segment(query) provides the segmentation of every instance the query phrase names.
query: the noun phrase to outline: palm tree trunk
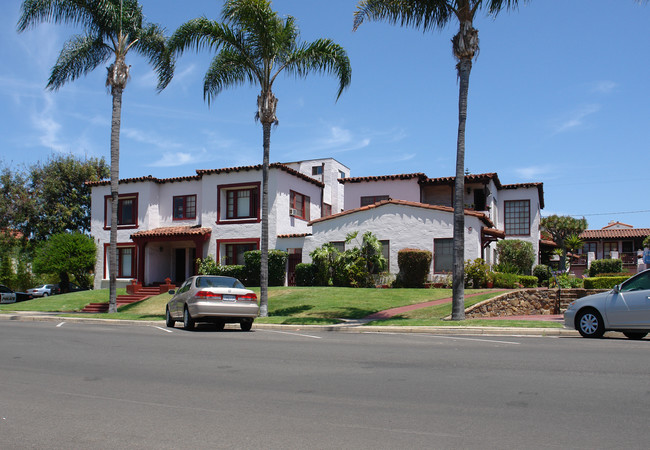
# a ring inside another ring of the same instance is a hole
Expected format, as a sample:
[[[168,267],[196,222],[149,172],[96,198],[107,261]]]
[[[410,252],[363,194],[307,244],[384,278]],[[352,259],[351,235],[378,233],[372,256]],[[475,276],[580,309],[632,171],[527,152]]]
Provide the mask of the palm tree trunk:
[[[117,250],[118,203],[119,169],[119,143],[121,120],[122,89],[118,87],[113,87],[112,92],[113,102],[111,128],[111,162],[110,175],[111,197],[111,218],[110,235],[109,258],[109,313],[117,312],[116,301],[116,280],[118,271]]]
[[[454,216],[453,261],[453,279],[452,320],[465,320],[464,303],[464,235],[465,228],[464,219],[464,170],[465,148],[465,133],[467,114],[467,104],[469,81],[472,63],[470,58],[462,58],[458,64],[459,88],[459,119],[457,143],[457,151],[456,172],[454,188]]]
[[[268,187],[269,165],[270,145],[271,123],[264,121],[262,122],[263,130],[263,144],[262,197],[262,219],[261,242],[261,262],[260,285],[260,317],[268,317],[268,253],[269,249],[268,198]]]

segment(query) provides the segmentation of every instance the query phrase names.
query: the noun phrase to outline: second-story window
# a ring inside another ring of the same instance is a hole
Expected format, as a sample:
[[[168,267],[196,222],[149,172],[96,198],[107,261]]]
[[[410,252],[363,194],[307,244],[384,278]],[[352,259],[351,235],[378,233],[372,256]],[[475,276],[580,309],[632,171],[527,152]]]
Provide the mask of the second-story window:
[[[360,199],[360,206],[362,207],[374,204],[375,203],[386,200],[388,200],[391,198],[387,195],[377,195],[375,196],[362,196]]]
[[[304,220],[310,220],[310,197],[304,195],[293,191],[290,191],[290,208],[294,217],[300,218]]]
[[[196,219],[196,195],[188,195],[184,196],[173,196],[173,220]]]
[[[238,189],[228,190],[226,195],[227,199],[227,206],[226,217],[229,219],[249,218],[256,217],[256,189],[252,188],[248,188],[244,189]]]
[[[138,203],[138,194],[121,194],[118,198],[118,207],[117,214],[118,218],[117,225],[123,227],[137,227]],[[110,227],[111,221],[111,196],[105,196],[105,228]]]
[[[505,201],[504,205],[505,211],[504,215],[505,231],[506,235],[526,236],[530,235],[530,200],[516,200],[514,201]]]
[[[323,169],[322,165],[320,166],[312,166],[312,175],[320,175],[323,173]]]

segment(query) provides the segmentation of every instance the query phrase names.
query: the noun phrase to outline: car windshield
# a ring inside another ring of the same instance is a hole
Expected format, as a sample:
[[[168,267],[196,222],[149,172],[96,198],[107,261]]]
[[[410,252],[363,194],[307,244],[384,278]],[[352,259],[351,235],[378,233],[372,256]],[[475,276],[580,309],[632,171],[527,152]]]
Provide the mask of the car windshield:
[[[243,284],[235,278],[229,277],[211,276],[213,277],[201,277],[197,278],[196,285],[198,288],[211,287],[238,288],[243,289],[244,288]]]

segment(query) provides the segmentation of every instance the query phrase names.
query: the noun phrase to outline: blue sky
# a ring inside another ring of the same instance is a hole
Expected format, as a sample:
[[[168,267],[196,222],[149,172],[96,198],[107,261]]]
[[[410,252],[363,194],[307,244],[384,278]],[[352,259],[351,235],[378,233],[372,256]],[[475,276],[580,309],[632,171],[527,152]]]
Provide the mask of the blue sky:
[[[476,22],[482,48],[471,72],[466,147],[466,168],[472,173],[497,172],[502,183],[544,182],[546,208],[541,213],[585,216],[593,230],[615,219],[639,227],[650,227],[650,204],[646,171],[649,166],[650,94],[650,4],[640,5],[633,0],[532,0],[513,12],[504,12],[494,20],[481,15]],[[458,25],[428,33],[381,23],[365,22],[356,33],[351,31],[355,0],[275,0],[272,7],[281,14],[296,17],[304,42],[327,36],[346,48],[352,64],[352,84],[336,103],[336,79],[315,74],[306,79],[282,78],[275,85],[280,123],[271,136],[271,160],[280,162],[332,156],[350,168],[353,176],[422,172],[433,178],[454,175],[457,126],[458,87],[450,40]],[[262,151],[262,127],[254,121],[257,89],[245,85],[223,92],[209,108],[202,95],[203,77],[213,54],[188,52],[178,60],[174,79],[166,90],[157,95],[153,71],[142,58],[130,54],[131,79],[124,93],[120,158],[120,178],[143,176],[171,177],[195,174],[195,170],[261,163]],[[44,89],[51,69],[66,39],[79,29],[45,23],[18,35],[15,30],[20,2],[12,1],[0,18],[0,99],[1,103],[0,164],[15,166],[34,164],[58,152],[109,158],[111,98],[104,86],[106,72],[101,68],[53,93]],[[148,20],[166,27],[169,34],[186,21],[203,15],[214,20],[219,18],[222,0],[140,0]]]

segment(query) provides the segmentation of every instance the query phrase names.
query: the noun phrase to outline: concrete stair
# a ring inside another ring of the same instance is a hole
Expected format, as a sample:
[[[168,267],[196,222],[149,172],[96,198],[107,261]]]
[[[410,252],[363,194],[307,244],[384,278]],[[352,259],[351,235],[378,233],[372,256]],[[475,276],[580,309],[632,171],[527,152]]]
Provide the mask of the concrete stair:
[[[141,301],[156,295],[160,294],[160,287],[145,287],[138,290],[136,294],[119,295],[116,300],[116,304],[118,308],[125,305]],[[108,312],[108,302],[101,303],[91,303],[83,308],[81,312],[92,313],[104,313]]]

